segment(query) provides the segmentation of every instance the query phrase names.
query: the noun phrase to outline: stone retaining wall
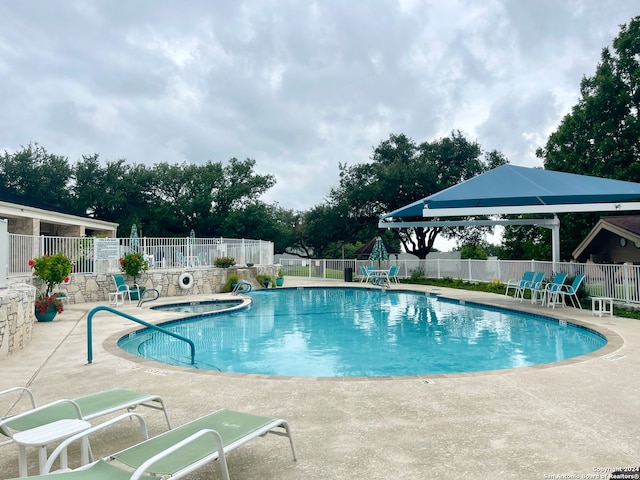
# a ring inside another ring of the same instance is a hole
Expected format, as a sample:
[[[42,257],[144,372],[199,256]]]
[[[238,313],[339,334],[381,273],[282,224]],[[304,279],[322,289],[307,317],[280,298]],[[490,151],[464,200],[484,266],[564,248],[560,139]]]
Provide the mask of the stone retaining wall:
[[[25,284],[15,283],[0,291],[0,359],[5,358],[13,353],[26,347],[31,342],[34,319],[34,302],[36,290],[33,286]]]

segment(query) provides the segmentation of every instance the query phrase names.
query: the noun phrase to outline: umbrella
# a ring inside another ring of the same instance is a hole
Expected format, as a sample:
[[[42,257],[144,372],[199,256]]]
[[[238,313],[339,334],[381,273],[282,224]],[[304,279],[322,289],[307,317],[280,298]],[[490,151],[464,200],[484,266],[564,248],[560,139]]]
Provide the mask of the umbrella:
[[[377,240],[382,237],[372,237],[368,242],[357,250],[356,249],[355,256],[360,257],[369,256],[372,252]],[[386,246],[383,241],[383,244],[388,254],[398,254],[399,252],[394,248],[390,246]]]
[[[385,260],[385,261],[389,259],[389,255],[381,237],[379,235],[375,240],[373,247],[369,256],[369,260],[373,261],[377,260],[380,267],[380,260]]]
[[[192,261],[192,257],[194,256],[193,248],[195,244],[195,233],[194,229],[191,229],[188,239],[188,252],[189,260]]]
[[[133,252],[138,252],[139,250],[139,238],[138,236],[136,224],[134,223],[131,228],[130,239],[130,247]]]

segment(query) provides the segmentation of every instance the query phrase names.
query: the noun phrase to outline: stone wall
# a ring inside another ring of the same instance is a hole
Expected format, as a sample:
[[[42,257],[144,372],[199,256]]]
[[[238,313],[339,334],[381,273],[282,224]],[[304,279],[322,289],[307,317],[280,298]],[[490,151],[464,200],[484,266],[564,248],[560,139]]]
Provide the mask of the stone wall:
[[[137,277],[137,284],[147,289],[154,288],[159,291],[161,297],[181,297],[217,293],[221,293],[229,275],[237,275],[240,279],[252,283],[255,288],[262,288],[256,281],[257,275],[264,273],[275,277],[279,266],[271,266],[255,267],[232,267],[227,269],[215,268],[200,268],[168,270],[164,269],[150,270]],[[109,298],[109,293],[115,291],[115,285],[111,273],[104,273],[100,274],[72,274],[69,283],[59,289],[65,291],[70,298],[70,303],[107,302]],[[191,276],[190,288],[181,288],[180,277],[186,274]],[[134,279],[125,275],[126,284],[132,285]]]
[[[34,287],[26,284],[15,283],[0,291],[0,359],[5,358],[13,353],[26,347],[31,342],[34,319],[34,301],[36,292]]]

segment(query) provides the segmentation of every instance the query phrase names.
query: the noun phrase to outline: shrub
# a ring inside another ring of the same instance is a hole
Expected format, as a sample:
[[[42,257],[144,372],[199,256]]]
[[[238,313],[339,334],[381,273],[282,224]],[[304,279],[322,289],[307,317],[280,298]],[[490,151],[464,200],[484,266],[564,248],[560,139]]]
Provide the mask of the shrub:
[[[227,268],[231,266],[235,265],[235,259],[232,257],[219,257],[214,260],[214,266],[220,268]]]

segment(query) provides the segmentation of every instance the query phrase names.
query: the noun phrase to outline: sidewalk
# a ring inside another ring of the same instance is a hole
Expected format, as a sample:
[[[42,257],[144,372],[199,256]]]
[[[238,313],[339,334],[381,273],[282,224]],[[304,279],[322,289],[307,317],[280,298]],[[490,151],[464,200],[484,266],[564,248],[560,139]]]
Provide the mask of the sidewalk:
[[[230,476],[237,479],[522,479],[541,479],[561,475],[594,475],[601,469],[640,465],[640,402],[638,373],[640,369],[640,321],[625,318],[593,317],[590,312],[569,308],[550,310],[496,295],[432,287],[414,287],[451,297],[547,314],[591,324],[611,333],[611,343],[597,353],[555,365],[481,373],[387,379],[358,379],[275,378],[189,370],[136,359],[118,350],[113,340],[135,327],[130,321],[100,311],[93,319],[93,364],[87,365],[86,314],[95,304],[71,305],[53,323],[36,323],[31,346],[0,362],[0,390],[14,386],[29,386],[41,403],[116,387],[156,393],[164,396],[175,426],[222,407],[283,418],[290,422],[298,452],[299,462],[292,462],[287,440],[277,437],[260,438],[229,454]],[[116,426],[91,445],[96,455],[107,455],[138,441],[134,422]],[[0,480],[17,476],[17,449],[14,445],[0,448]],[[144,412],[152,436],[166,429],[161,412]],[[127,305],[122,311],[154,321],[167,314],[140,309]],[[328,284],[342,286],[342,282],[286,278],[285,286]],[[219,465],[211,464],[189,478],[219,478]],[[30,472],[36,471],[37,456],[30,450]],[[0,396],[0,413],[4,414],[9,404]],[[70,462],[77,457],[72,449]]]

